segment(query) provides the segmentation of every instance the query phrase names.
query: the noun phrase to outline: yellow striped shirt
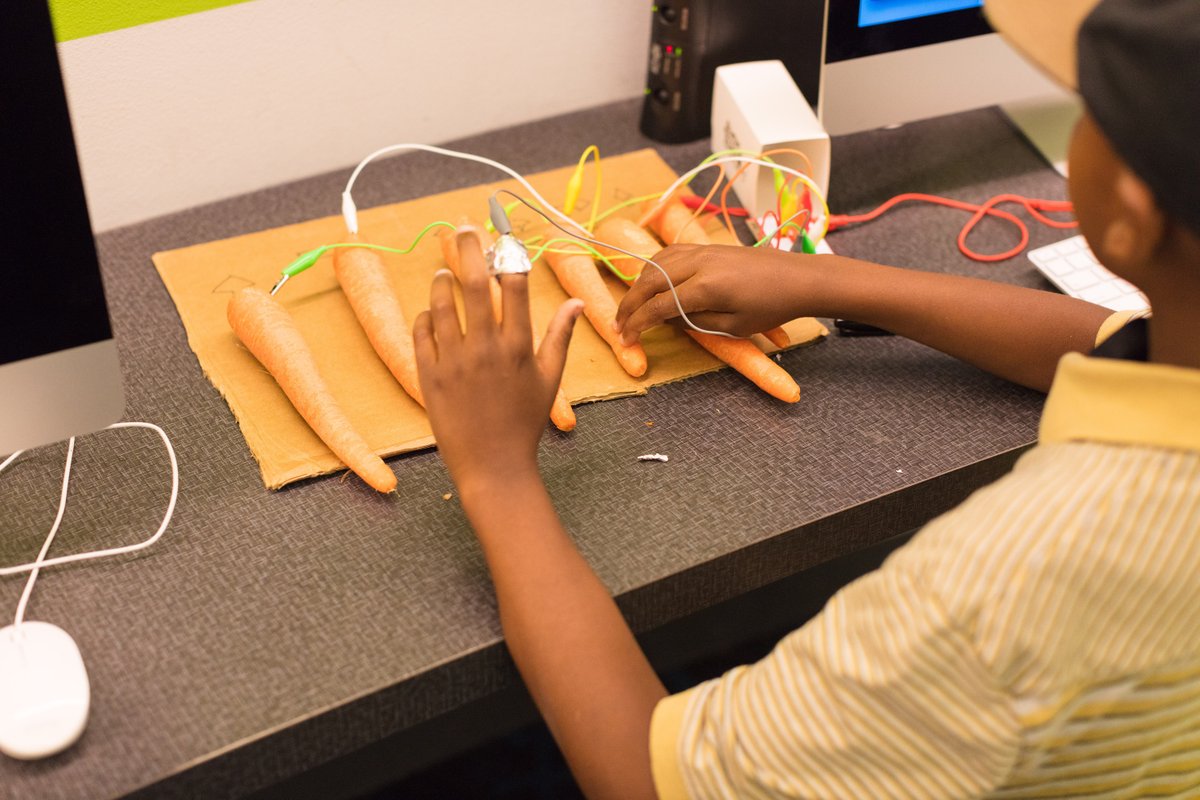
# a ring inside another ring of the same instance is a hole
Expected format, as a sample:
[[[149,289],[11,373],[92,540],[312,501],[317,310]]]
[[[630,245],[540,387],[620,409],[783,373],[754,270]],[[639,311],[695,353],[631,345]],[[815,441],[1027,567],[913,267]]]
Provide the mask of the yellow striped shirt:
[[[1019,798],[1200,796],[1200,370],[1070,355],[1062,360],[1045,408],[1038,444],[1002,479],[931,523],[876,570],[841,590],[812,621],[780,642],[769,657],[660,702],[651,725],[651,750],[656,783],[662,798]]]

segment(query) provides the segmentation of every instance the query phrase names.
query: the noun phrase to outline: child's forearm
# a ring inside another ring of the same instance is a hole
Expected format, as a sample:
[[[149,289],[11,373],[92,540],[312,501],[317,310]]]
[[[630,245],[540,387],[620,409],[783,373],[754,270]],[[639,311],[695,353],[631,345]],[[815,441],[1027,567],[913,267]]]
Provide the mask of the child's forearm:
[[[888,267],[837,256],[810,259],[803,269],[795,270],[790,286],[797,307],[808,315],[847,318],[877,326],[922,343],[1015,382],[1044,391],[1050,384],[1059,358],[1066,352],[1091,350],[1100,327],[1111,311],[1061,294],[971,278]]]
[[[508,647],[530,691],[585,794],[590,797],[654,798],[649,755],[649,722],[655,705],[666,694],[607,590],[576,549],[560,523],[535,467],[462,487],[463,505],[482,545],[498,596],[500,616]]]

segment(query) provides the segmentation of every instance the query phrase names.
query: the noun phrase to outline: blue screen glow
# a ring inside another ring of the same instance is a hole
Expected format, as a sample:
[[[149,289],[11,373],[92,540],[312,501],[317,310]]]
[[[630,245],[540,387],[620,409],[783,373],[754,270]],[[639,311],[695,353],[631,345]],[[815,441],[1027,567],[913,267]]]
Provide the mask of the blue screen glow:
[[[984,0],[860,0],[859,27],[864,27],[982,6]]]

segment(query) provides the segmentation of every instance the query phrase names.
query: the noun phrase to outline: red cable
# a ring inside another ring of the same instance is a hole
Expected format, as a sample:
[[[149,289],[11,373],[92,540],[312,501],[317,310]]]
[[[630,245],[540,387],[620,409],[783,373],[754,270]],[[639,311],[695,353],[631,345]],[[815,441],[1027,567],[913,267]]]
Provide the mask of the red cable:
[[[721,207],[711,202],[702,204],[701,197],[688,195],[680,198],[685,205],[693,210],[699,208],[705,213],[720,213]],[[742,217],[749,217],[749,210],[739,207],[728,207],[727,210],[731,216]]]
[[[831,215],[829,222],[829,232],[848,225],[872,221],[900,203],[908,201],[919,201],[938,204],[961,210],[973,212],[971,219],[964,225],[957,238],[959,250],[967,257],[982,262],[996,262],[1012,258],[1024,250],[1029,240],[1028,228],[1020,219],[1008,212],[994,208],[1002,202],[1019,202],[1036,220],[1048,226],[1061,229],[1075,227],[1078,223],[1073,220],[1055,220],[1040,212],[1063,213],[1073,213],[1073,204],[1067,201],[1058,201],[1030,198],[1009,194],[998,195],[979,205],[921,193],[905,193],[892,198],[870,212],[859,215]],[[1020,243],[1010,250],[995,254],[980,254],[969,248],[965,242],[980,220],[989,215],[1012,222],[1021,233]]]

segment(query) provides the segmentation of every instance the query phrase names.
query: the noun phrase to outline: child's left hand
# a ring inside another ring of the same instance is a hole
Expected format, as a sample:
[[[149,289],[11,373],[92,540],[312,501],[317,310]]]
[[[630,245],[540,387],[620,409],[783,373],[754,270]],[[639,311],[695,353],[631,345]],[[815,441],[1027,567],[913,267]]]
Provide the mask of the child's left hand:
[[[482,482],[503,482],[537,472],[537,446],[560,382],[573,325],[583,307],[579,300],[569,300],[556,311],[538,352],[533,351],[527,275],[503,275],[501,281],[503,300],[502,323],[495,320],[491,303],[488,274],[479,240],[473,233],[461,233],[455,238],[460,254],[466,333],[460,326],[453,290],[455,279],[447,269],[435,274],[429,310],[421,313],[414,324],[414,344],[421,387],[440,454],[461,494]]]

